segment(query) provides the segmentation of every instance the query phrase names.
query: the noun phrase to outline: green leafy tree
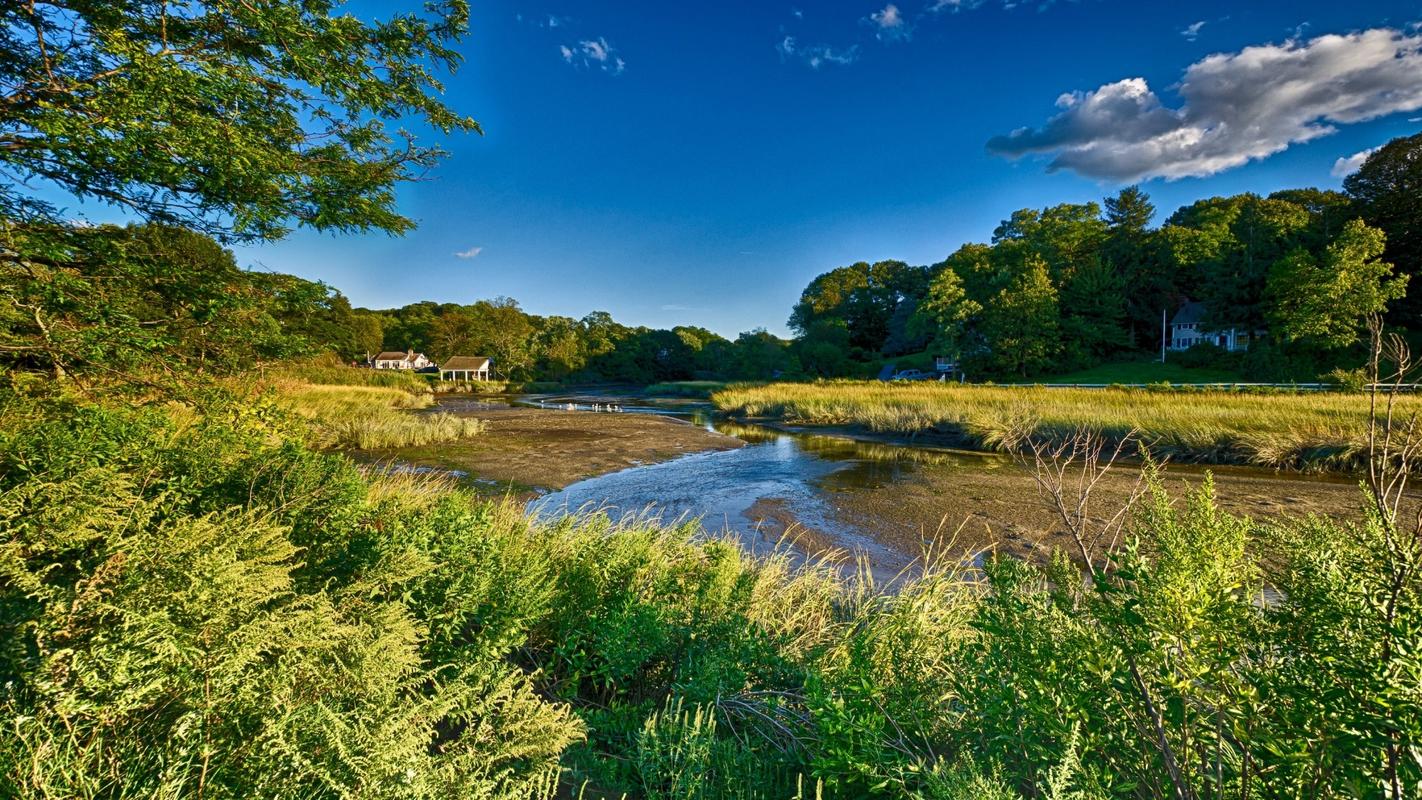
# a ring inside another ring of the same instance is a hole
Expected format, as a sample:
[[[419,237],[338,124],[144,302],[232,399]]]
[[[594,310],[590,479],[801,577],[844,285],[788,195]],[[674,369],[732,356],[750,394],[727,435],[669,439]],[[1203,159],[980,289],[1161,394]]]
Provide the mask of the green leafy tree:
[[[1045,262],[1038,256],[1028,260],[1021,271],[984,310],[983,317],[983,332],[987,341],[989,362],[996,371],[1025,377],[1050,365],[1059,348],[1058,338],[1060,319],[1057,291],[1050,280]]]
[[[587,361],[578,321],[566,317],[554,316],[542,319],[536,338],[534,347],[538,361],[538,374],[556,380],[562,380],[581,369]]]
[[[0,353],[11,365],[49,371],[53,374],[92,373],[110,379],[133,373],[229,371],[249,367],[255,362],[306,353],[314,343],[294,322],[323,320],[333,296],[325,286],[289,276],[239,270],[231,253],[211,238],[180,228],[156,224],[119,227],[80,228],[60,233],[50,227],[34,238],[29,229],[11,225],[0,252],[29,252],[29,256],[6,263],[13,279],[0,287],[0,307],[6,309],[0,335]],[[344,336],[344,328],[326,332]]]
[[[439,304],[429,301],[422,301],[390,311],[380,312],[386,319],[383,334],[383,349],[401,351],[412,349],[416,351],[427,351],[432,349],[435,334],[434,327],[435,321],[441,314],[441,308]]]
[[[1263,199],[1253,195],[1238,197],[1238,212],[1229,228],[1229,233],[1216,257],[1202,266],[1203,279],[1200,294],[1208,309],[1207,322],[1223,327],[1233,326],[1251,330],[1263,327],[1266,322],[1267,309],[1265,293],[1270,268],[1274,262],[1306,241],[1311,218],[1306,208],[1287,201]]]
[[[1269,195],[1267,199],[1285,201],[1304,208],[1309,212],[1311,218],[1308,245],[1322,247],[1340,232],[1345,222],[1359,216],[1355,203],[1345,192],[1313,188],[1278,190]]]
[[[961,354],[964,336],[970,323],[982,310],[982,306],[968,297],[962,281],[954,269],[946,268],[939,271],[930,283],[926,294],[910,322],[910,330],[930,341],[932,350],[945,355],[956,356]]]
[[[889,337],[891,324],[901,304],[922,293],[927,275],[927,270],[909,266],[901,261],[882,261],[874,263],[862,262],[835,269],[816,277],[804,291],[789,320],[790,327],[799,334],[804,334],[815,321],[827,319],[838,319],[843,321],[850,334],[851,346],[870,354],[876,354],[882,351]]]
[[[1422,271],[1422,132],[1411,136],[1393,139],[1368,157],[1358,171],[1345,179],[1343,186],[1368,224],[1383,230],[1387,238],[1386,259],[1395,265],[1399,274],[1411,277]],[[1422,281],[1412,280],[1407,297],[1395,307],[1395,314],[1399,323],[1415,328],[1422,322]]]
[[[803,369],[810,375],[821,377],[841,377],[853,373],[853,364],[848,357],[851,350],[849,333],[843,321],[835,319],[815,321],[794,343],[794,350]]]
[[[1157,210],[1148,195],[1136,185],[1121,190],[1118,194],[1105,200],[1104,220],[1107,226],[1107,233],[1102,246],[1102,259],[1119,278],[1126,301],[1126,320],[1128,341],[1146,349],[1153,349],[1159,345],[1159,319],[1162,309],[1177,306],[1181,292],[1176,265],[1163,258],[1157,243],[1158,234],[1149,228]]]
[[[378,229],[400,234],[414,224],[395,209],[394,187],[431,167],[442,153],[387,125],[399,117],[445,132],[478,130],[476,122],[445,107],[433,70],[453,68],[460,59],[451,46],[466,30],[468,9],[462,0],[433,4],[422,14],[402,14],[374,24],[337,12],[335,2],[152,0],[106,3],[52,0],[0,5],[0,206],[0,318],[12,329],[0,354],[13,365],[64,375],[80,370],[113,369],[120,342],[137,351],[154,342],[155,321],[116,311],[127,301],[116,294],[156,263],[182,270],[203,253],[129,254],[128,233],[114,227],[78,228],[28,187],[43,184],[81,200],[98,201],[144,221],[206,233],[222,241],[277,240],[295,226],[337,231]],[[350,304],[324,287],[287,278],[247,289],[277,297],[276,314],[291,323],[341,321]],[[212,321],[197,328],[215,332],[222,304],[250,301],[237,291],[230,298],[210,297]],[[348,353],[355,348],[349,338],[329,330],[312,332]],[[101,324],[107,344],[80,333]]]
[[[1384,311],[1389,303],[1405,296],[1408,276],[1393,276],[1393,265],[1379,259],[1386,249],[1384,232],[1355,219],[1345,224],[1340,233],[1326,248],[1321,258],[1303,249],[1298,249],[1274,263],[1269,276],[1269,291],[1272,301],[1270,323],[1277,335],[1286,340],[1310,342],[1324,349],[1349,347],[1358,341],[1368,316]]]
[[[735,374],[746,378],[769,379],[800,372],[800,365],[796,362],[787,342],[762,329],[741,333],[734,342]]]
[[[372,356],[383,350],[384,334],[386,319],[383,315],[364,309],[353,309],[350,318],[350,341],[353,349],[347,354],[352,358]]]
[[[476,122],[445,107],[433,69],[455,67],[461,59],[451,46],[467,27],[467,4],[459,0],[432,4],[425,14],[393,14],[385,22],[367,23],[338,10],[333,1],[248,3],[219,0],[131,0],[114,4],[54,0],[5,4],[0,10],[0,103],[0,162],[14,182],[0,185],[0,214],[24,220],[57,219],[58,210],[20,188],[32,182],[48,182],[79,197],[96,199],[148,219],[176,223],[222,237],[274,239],[284,235],[293,223],[322,229],[406,231],[414,224],[395,210],[394,186],[431,166],[442,153],[438,148],[418,145],[408,133],[388,131],[387,121],[411,118],[442,132],[478,130]]]

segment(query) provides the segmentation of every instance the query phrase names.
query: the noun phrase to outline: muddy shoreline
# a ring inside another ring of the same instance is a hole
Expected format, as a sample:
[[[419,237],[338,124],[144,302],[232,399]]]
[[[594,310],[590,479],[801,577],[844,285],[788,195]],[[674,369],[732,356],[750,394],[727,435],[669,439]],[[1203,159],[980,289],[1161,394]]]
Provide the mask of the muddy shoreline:
[[[523,500],[593,477],[633,467],[667,461],[689,453],[737,449],[746,443],[734,437],[710,431],[678,418],[660,415],[556,410],[485,404],[489,407],[459,409],[454,412],[486,421],[488,428],[482,435],[458,442],[394,450],[362,451],[354,455],[365,461],[390,462],[466,474],[473,489],[484,493],[510,495]]]

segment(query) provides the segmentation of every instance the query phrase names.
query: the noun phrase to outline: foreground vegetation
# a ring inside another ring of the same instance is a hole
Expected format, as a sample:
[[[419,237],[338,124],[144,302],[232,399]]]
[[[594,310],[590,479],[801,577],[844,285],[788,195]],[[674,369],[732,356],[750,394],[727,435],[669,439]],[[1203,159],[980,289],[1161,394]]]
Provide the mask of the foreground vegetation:
[[[1092,586],[1064,556],[1040,566],[991,555],[974,581],[949,545],[926,555],[920,576],[888,594],[865,577],[781,557],[753,561],[735,543],[694,540],[692,529],[593,517],[538,523],[431,478],[364,474],[345,457],[311,450],[240,397],[126,408],[8,395],[0,409],[0,720],[0,775],[8,796],[550,797],[559,792],[654,798],[841,797],[1166,797],[1178,781],[1196,796],[1365,796],[1394,778],[1415,787],[1422,773],[1410,759],[1389,765],[1388,748],[1422,738],[1422,700],[1416,679],[1421,594],[1410,577],[1385,613],[1374,601],[1391,586],[1398,552],[1382,519],[1351,528],[1321,519],[1252,521],[1216,511],[1207,490],[1178,506],[1157,488]]]
[[[935,383],[823,382],[808,384],[779,383],[763,386],[732,386],[712,396],[717,408],[740,417],[777,419],[800,425],[859,426],[875,432],[906,435],[937,434],[982,449],[1007,450],[1027,438],[1059,441],[1085,428],[1119,438],[1136,431],[1156,456],[1209,463],[1242,463],[1274,467],[1341,469],[1359,465],[1365,446],[1368,399],[1362,394],[1204,391],[1200,392],[1070,388],[967,386]],[[1402,414],[1422,410],[1422,404],[1409,395],[1398,399]]]

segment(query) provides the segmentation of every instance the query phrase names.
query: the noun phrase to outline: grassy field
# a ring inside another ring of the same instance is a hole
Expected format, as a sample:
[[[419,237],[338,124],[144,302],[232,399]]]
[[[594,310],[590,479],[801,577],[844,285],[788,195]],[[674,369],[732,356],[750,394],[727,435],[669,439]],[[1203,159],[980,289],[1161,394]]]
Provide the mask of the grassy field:
[[[804,425],[860,427],[887,434],[939,434],[982,449],[1003,450],[1023,436],[1057,440],[1085,427],[1118,438],[1135,429],[1158,456],[1208,463],[1235,463],[1303,469],[1344,469],[1356,464],[1362,450],[1367,407],[1367,397],[1353,394],[1264,394],[1221,392],[1154,392],[1141,390],[966,386],[930,383],[829,382],[812,384],[776,384],[760,387],[730,387],[711,398],[720,410],[745,418],[771,418]],[[1422,409],[1420,401],[1408,396],[1399,402],[1406,412]]]

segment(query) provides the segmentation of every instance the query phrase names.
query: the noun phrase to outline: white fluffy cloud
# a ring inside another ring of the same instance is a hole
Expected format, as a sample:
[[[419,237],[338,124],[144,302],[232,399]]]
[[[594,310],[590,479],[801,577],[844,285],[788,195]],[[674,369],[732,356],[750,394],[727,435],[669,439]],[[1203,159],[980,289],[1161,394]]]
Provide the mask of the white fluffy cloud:
[[[858,45],[837,49],[824,44],[802,45],[793,36],[787,35],[775,46],[782,58],[802,61],[813,69],[818,69],[825,64],[838,65],[848,65],[858,59]]]
[[[472,246],[465,250],[452,253],[456,258],[468,260],[476,258],[483,250],[483,246]]]
[[[1331,171],[1332,176],[1341,178],[1358,171],[1369,156],[1380,148],[1371,148],[1359,152],[1347,157],[1337,159]]]
[[[1250,47],[1239,52],[1212,55],[1188,67],[1178,89],[1181,105],[1168,108],[1142,78],[1125,79],[1091,91],[1063,94],[1056,103],[1063,110],[1038,128],[1023,128],[989,140],[989,151],[1012,158],[1033,154],[1052,154],[1049,170],[1071,170],[1088,177],[1125,182],[1157,177],[1172,179],[1210,175],[1276,154],[1295,144],[1327,136],[1343,125],[1422,108],[1422,35],[1410,35],[1396,29],[1376,29],[1343,35],[1323,35],[1304,42],[1292,39],[1281,44]]]
[[[906,39],[911,35],[911,28],[906,21],[897,5],[889,2],[884,8],[871,14],[868,19],[870,23],[876,30],[876,35],[880,40],[890,41]]]
[[[610,45],[604,37],[595,39],[583,40],[574,45],[559,45],[559,52],[565,61],[576,66],[598,69],[616,75],[625,71],[626,63],[618,54],[615,48]]]

